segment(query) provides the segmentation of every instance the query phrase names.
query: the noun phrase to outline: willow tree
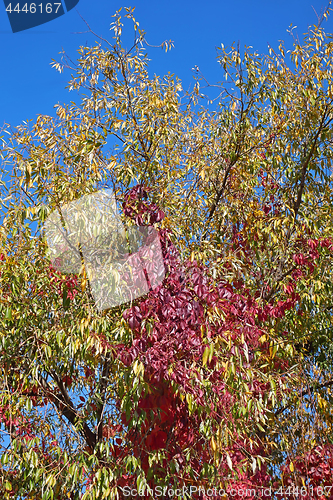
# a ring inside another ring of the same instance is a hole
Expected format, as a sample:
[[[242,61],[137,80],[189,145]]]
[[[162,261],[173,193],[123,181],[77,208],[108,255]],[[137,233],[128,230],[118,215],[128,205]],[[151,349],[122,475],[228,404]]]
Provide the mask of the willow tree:
[[[140,491],[148,498],[162,497],[195,498],[253,497],[253,490],[274,497],[330,498],[333,461],[331,394],[333,346],[332,339],[332,197],[333,43],[320,24],[311,27],[302,42],[295,38],[287,56],[282,43],[263,57],[247,48],[217,49],[224,82],[209,88],[198,71],[192,92],[184,92],[179,78],[149,76],[144,34],[128,8],[124,17],[133,23],[136,41],[130,50],[123,47],[121,10],[115,13],[113,41],[100,40],[94,47],[80,47],[77,63],[73,68],[66,59],[52,64],[59,71],[69,67],[73,73],[68,87],[81,95],[79,104],[56,105],[56,117],[43,116],[2,133],[2,216],[0,258],[1,473],[0,488],[4,498],[43,499],[101,499],[133,497]],[[158,235],[165,273],[163,280],[133,300],[99,309],[81,247],[81,264],[75,272],[63,272],[52,259],[45,231],[46,222],[83,198],[112,189],[123,227],[139,231],[147,226]]]

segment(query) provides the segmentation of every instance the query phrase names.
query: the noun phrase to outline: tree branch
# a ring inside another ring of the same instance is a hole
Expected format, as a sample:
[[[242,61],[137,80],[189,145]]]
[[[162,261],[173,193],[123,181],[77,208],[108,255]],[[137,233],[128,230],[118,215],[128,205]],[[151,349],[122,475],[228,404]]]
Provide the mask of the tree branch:
[[[276,285],[280,282],[297,268],[297,265],[292,266],[291,268],[286,271],[287,272],[282,273],[282,269],[283,265],[282,266],[282,261],[280,261],[279,269],[279,273],[276,278],[276,282],[274,288],[273,288],[266,294],[264,294],[263,299],[264,301],[268,301],[274,294],[276,290]]]
[[[312,394],[315,390],[322,388],[325,388],[333,385],[333,380],[331,380],[324,383],[317,385],[319,384],[314,384],[310,387],[309,388],[304,390],[300,393],[299,398]],[[290,403],[284,406],[275,412],[274,415],[277,416],[282,413],[293,405],[293,402]]]
[[[298,214],[302,199],[303,191],[304,191],[305,183],[306,172],[310,161],[313,155],[315,147],[316,147],[319,136],[327,124],[323,125],[327,116],[327,104],[325,107],[325,112],[324,112],[319,126],[317,132],[315,136],[310,150],[304,161],[302,166],[301,177],[300,188],[297,195],[297,199],[294,202],[294,220],[296,220]]]
[[[103,416],[105,404],[105,399],[108,379],[110,368],[110,361],[111,363],[110,353],[108,352],[105,358],[101,377],[100,386],[100,394],[101,400],[98,411],[97,435],[98,441],[101,441],[103,436]]]
[[[46,393],[49,397],[51,396],[59,412],[60,412],[74,427],[79,420],[76,410],[61,379],[54,373],[53,377],[60,391],[60,394],[55,395],[48,383],[44,377],[40,377],[39,382],[41,386]],[[92,432],[88,425],[85,423],[83,423],[82,430],[80,430],[81,435],[83,436],[88,446],[92,449],[94,449],[96,442],[96,434]]]

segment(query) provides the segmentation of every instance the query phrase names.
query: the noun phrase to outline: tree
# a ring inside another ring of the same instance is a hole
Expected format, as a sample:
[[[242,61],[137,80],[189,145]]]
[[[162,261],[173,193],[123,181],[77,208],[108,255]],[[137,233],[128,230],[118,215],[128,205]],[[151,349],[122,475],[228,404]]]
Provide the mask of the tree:
[[[135,43],[129,51],[122,44],[122,12],[115,13],[113,43],[103,40],[94,47],[82,47],[68,88],[81,92],[81,104],[57,105],[57,118],[40,115],[35,123],[3,130],[2,155],[1,304],[1,489],[4,498],[81,499],[125,498],[145,489],[146,498],[169,498],[173,488],[175,498],[251,498],[255,493],[273,498],[332,498],[333,455],[331,395],[332,377],[332,178],[333,43],[320,24],[310,28],[302,43],[295,37],[288,67],[283,44],[265,56],[232,46],[229,52],[222,46],[217,56],[225,75],[225,83],[206,87],[210,104],[205,106],[204,77],[198,72],[193,91],[184,93],[180,81],[172,76],[149,78],[144,32],[139,29],[131,8],[124,16],[134,23]],[[159,235],[166,275],[162,283],[134,301],[101,311],[96,306],[84,259],[79,272],[62,274],[51,261],[43,228],[51,213],[62,213],[64,205],[108,187],[114,192],[125,228],[153,226]],[[66,60],[53,64],[60,71],[71,64]]]

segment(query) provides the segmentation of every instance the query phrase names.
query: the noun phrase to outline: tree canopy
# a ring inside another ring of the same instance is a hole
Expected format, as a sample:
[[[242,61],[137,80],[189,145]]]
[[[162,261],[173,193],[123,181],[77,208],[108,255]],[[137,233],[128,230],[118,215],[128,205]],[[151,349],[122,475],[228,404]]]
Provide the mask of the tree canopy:
[[[283,43],[261,56],[250,47],[219,47],[217,57],[224,77],[221,83],[210,85],[198,71],[192,91],[184,91],[180,80],[173,75],[150,77],[144,32],[134,17],[134,9],[127,8],[114,14],[112,42],[99,38],[94,47],[80,47],[76,65],[66,58],[52,64],[58,71],[71,70],[69,89],[78,92],[79,103],[56,105],[56,117],[38,116],[36,122],[25,122],[14,130],[7,126],[1,132],[0,325],[0,451],[1,459],[0,490],[3,498],[53,500],[96,500],[142,496],[146,498],[254,498],[255,494],[272,498],[333,498],[332,368],[333,354],[332,315],[333,212],[332,205],[333,41],[320,22],[310,28],[302,41],[293,35],[293,48],[286,52]],[[64,206],[107,188],[113,191],[124,228],[153,228],[158,235],[165,269],[163,281],[130,302],[99,310],[84,261],[77,272],[62,273],[51,258],[44,227],[51,214],[62,214]],[[135,39],[132,48],[125,48],[122,38],[123,21],[133,23]],[[161,46],[168,50],[172,44],[169,40]]]

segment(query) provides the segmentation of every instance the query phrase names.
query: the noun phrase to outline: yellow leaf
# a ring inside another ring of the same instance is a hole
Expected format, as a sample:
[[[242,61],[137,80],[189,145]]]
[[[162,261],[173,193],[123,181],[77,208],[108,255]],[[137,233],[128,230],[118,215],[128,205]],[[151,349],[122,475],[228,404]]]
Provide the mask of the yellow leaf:
[[[208,360],[210,364],[211,361],[213,356],[214,350],[214,344],[213,342],[210,346],[209,351],[209,355]]]
[[[227,463],[230,469],[232,470],[233,468],[231,459],[228,453],[227,454]]]
[[[213,436],[212,435],[210,443],[211,445],[212,450],[215,452],[217,448],[216,442]]]
[[[209,346],[207,346],[203,354],[203,366],[205,366],[207,362],[210,349]]]
[[[138,362],[138,360],[136,360],[133,366],[133,370],[136,376],[140,376],[140,374],[144,375],[144,366],[142,362]]]
[[[11,491],[12,489],[12,484],[8,481],[6,479],[5,484],[5,488],[7,491]]]
[[[295,471],[294,470],[294,467],[293,462],[290,462],[290,463],[289,467],[291,472]]]

